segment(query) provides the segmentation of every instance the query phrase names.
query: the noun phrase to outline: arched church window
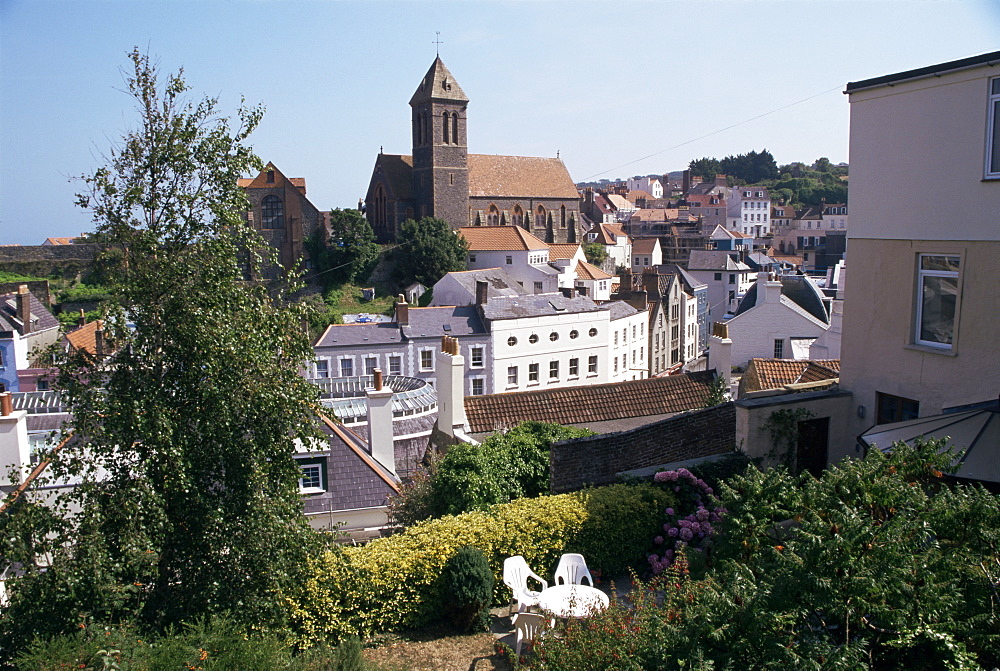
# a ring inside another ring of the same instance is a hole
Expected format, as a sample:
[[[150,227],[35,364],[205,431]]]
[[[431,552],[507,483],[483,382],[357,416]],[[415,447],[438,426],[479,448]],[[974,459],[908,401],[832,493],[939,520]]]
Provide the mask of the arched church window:
[[[560,228],[566,228],[566,208],[563,204],[560,209]]]
[[[541,205],[539,205],[536,211],[535,218],[535,228],[541,228],[545,227],[546,221],[546,215],[545,208]]]
[[[457,112],[452,114],[452,142],[455,144],[460,144],[459,137],[459,117]]]
[[[263,198],[261,205],[261,225],[263,229],[285,229],[284,221],[283,204],[282,200],[275,196],[270,195]]]
[[[443,112],[442,117],[443,143],[448,144],[450,143],[450,114],[447,112]]]
[[[414,146],[419,146],[422,144],[421,121],[419,113],[416,113],[413,118],[413,138]]]
[[[424,111],[423,116],[423,123],[424,127],[423,131],[424,135],[424,144],[431,144],[433,139],[429,112]]]
[[[499,210],[495,204],[491,204],[489,207],[487,217],[487,226],[499,226]]]
[[[512,221],[513,225],[518,226],[526,227],[526,223],[524,219],[524,215],[523,210],[519,205],[515,205],[513,212]]]
[[[375,191],[374,198],[373,217],[376,230],[383,231],[387,231],[386,202],[386,198],[385,191],[382,185],[378,184]]]

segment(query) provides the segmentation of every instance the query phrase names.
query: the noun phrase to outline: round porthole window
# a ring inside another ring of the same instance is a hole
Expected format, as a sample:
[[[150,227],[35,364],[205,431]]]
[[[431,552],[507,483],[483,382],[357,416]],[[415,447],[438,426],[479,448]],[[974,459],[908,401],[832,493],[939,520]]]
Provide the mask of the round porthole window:
[[[531,334],[529,337],[529,343],[533,344],[537,343],[539,339],[537,334]]]
[[[589,331],[589,336],[593,337],[597,335],[597,331],[598,332],[596,328],[591,328]]]
[[[576,339],[578,336],[578,332],[577,330],[573,330],[569,333],[569,337],[572,339]]]
[[[518,342],[516,337],[512,336],[510,337],[509,337],[507,342],[509,346],[515,346]]]
[[[550,341],[554,341],[553,342],[558,340],[559,336],[557,332],[552,332],[549,337]]]

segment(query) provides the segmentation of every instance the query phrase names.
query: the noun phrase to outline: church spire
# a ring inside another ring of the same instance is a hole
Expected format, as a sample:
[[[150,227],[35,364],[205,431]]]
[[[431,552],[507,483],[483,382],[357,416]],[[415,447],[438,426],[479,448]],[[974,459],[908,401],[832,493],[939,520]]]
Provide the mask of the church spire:
[[[446,101],[468,103],[468,99],[439,56],[434,61],[409,102],[410,106],[431,101]]]

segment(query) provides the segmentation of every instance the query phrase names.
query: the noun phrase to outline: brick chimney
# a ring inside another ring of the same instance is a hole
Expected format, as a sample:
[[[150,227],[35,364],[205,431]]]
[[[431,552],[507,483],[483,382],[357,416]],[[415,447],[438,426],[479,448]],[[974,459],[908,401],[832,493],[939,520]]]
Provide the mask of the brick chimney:
[[[476,280],[476,305],[486,305],[488,301],[488,289],[489,285],[488,282],[481,280]]]
[[[94,334],[95,340],[95,355],[98,357],[103,357],[106,352],[105,336],[103,326],[103,322],[99,321]]]
[[[690,169],[685,169],[682,174],[682,195],[687,196],[690,191],[691,185],[691,173]]]
[[[408,324],[408,305],[403,294],[399,294],[395,308],[395,315],[397,324],[401,326]]]
[[[77,323],[79,327],[86,325],[86,317],[84,309],[80,307]]]
[[[18,484],[10,477],[14,474],[18,482],[27,475],[31,467],[30,456],[30,446],[28,438],[26,417],[28,413],[24,410],[14,411],[12,401],[12,393],[5,392],[0,395],[0,485],[13,485]]]
[[[27,285],[20,285],[16,297],[16,306],[17,318],[22,324],[22,335],[26,335],[32,332],[31,313],[31,295],[28,289]]]
[[[393,439],[393,424],[392,401],[394,393],[391,388],[383,387],[382,369],[375,369],[374,387],[366,390],[366,398],[368,421],[368,441],[372,457],[384,467],[395,475],[395,451]]]

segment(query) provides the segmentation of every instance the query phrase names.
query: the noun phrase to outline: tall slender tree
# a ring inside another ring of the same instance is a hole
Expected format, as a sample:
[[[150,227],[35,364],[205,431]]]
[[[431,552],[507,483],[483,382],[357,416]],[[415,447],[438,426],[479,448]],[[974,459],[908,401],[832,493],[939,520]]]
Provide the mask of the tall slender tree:
[[[280,625],[284,616],[283,595],[317,538],[304,522],[297,490],[296,441],[312,437],[314,389],[296,371],[310,353],[295,306],[280,307],[263,285],[243,281],[265,261],[262,242],[241,219],[248,206],[236,179],[259,168],[260,162],[244,142],[260,120],[262,108],[240,108],[236,129],[219,113],[217,99],[189,100],[182,71],[162,79],[147,55],[133,49],[126,85],[138,111],[138,126],[109,151],[105,166],[83,179],[88,187],[78,203],[92,212],[113,299],[104,324],[111,357],[82,357],[65,365],[59,381],[72,411],[79,449],[65,449],[52,466],[54,475],[72,474],[78,481],[61,543],[47,572],[15,582],[12,606],[3,613],[6,634],[44,616],[49,622],[34,622],[36,631],[65,628],[83,612],[112,620],[132,614],[156,628],[205,614],[226,612],[252,626]]]

